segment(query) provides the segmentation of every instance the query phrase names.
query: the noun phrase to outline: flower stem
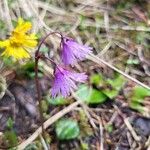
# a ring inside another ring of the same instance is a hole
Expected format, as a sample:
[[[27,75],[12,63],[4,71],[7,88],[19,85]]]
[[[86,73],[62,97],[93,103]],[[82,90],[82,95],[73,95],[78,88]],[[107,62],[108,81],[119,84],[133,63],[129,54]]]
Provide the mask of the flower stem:
[[[51,32],[46,35],[41,41],[36,52],[39,53],[40,49],[42,45],[49,36],[53,34],[59,34],[61,37],[62,40],[63,36],[60,32],[54,31],[56,32]]]
[[[46,58],[44,57],[40,54],[40,49],[45,40],[51,35],[54,34],[59,34],[61,36],[61,40],[63,38],[62,34],[59,32],[51,32],[45,36],[41,41],[38,47],[38,48],[35,53],[35,82],[37,94],[37,99],[39,103],[38,107],[39,106],[40,117],[41,121],[42,133],[45,140],[44,127],[44,120],[42,108],[42,101],[41,101],[42,99],[41,94],[39,81],[38,76],[38,67],[39,59],[42,58]],[[55,64],[56,65],[57,65],[52,59],[48,59]]]
[[[56,66],[58,70],[64,75],[64,74],[60,68],[59,68],[58,64],[54,63],[56,62],[50,58],[44,56],[43,58],[47,59],[49,61],[55,65],[55,68]]]
[[[37,99],[39,103],[38,107],[39,106],[40,120],[41,120],[42,132],[44,138],[44,125],[43,127],[44,120],[42,106],[41,95],[40,86],[38,78],[38,66],[39,58],[41,57],[35,57],[35,82],[37,94]]]

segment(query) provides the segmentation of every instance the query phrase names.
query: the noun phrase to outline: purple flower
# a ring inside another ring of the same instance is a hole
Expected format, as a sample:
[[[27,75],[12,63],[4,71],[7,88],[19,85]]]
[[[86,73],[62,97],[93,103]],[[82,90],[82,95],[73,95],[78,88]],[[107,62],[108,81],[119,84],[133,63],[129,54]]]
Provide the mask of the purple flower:
[[[85,45],[78,44],[77,42],[70,38],[65,37],[63,38],[62,39],[62,44],[61,42],[62,46],[61,44],[62,48],[62,53],[61,58],[62,60],[65,65],[69,65],[69,64],[73,66],[77,61],[81,61],[85,59],[86,56],[92,52],[92,50],[91,52],[92,48]]]
[[[77,89],[77,87],[75,83],[75,81],[77,82],[81,82],[81,83],[85,82],[86,78],[87,80],[87,75],[84,74],[86,73],[79,73],[71,72],[59,66],[57,66],[55,70],[54,76],[54,78],[55,76],[54,81],[51,92],[52,93],[52,97],[55,98],[56,96],[61,94],[63,97],[67,97],[71,92],[72,91],[76,89]]]

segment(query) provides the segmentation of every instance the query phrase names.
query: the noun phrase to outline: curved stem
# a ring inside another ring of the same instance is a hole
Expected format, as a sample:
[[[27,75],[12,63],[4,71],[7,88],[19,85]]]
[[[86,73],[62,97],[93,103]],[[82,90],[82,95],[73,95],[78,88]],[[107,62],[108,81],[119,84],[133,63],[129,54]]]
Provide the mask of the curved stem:
[[[51,32],[45,36],[41,41],[38,47],[38,48],[35,53],[35,82],[37,94],[37,99],[39,103],[39,108],[41,123],[43,136],[45,140],[44,133],[44,123],[43,125],[44,121],[42,106],[42,100],[41,102],[42,97],[41,94],[39,81],[38,76],[38,66],[39,60],[40,58],[44,58],[45,57],[41,57],[43,56],[39,54],[40,50],[41,47],[44,42],[50,35],[55,34],[59,34],[61,36],[61,40],[63,38],[62,34],[58,32]],[[52,59],[48,59],[55,64],[56,65],[57,65]]]
[[[52,63],[56,66],[58,66],[56,62],[52,59],[45,56],[42,56],[42,58],[46,59]]]
[[[55,34],[59,34],[61,37],[62,40],[63,36],[60,32],[54,31],[56,32],[51,32],[44,37],[41,41],[36,52],[38,54],[42,45],[44,42],[50,35]]]
[[[57,68],[64,76],[64,74],[60,69],[58,65],[50,58],[44,56],[44,58],[51,62],[56,66],[57,66]]]

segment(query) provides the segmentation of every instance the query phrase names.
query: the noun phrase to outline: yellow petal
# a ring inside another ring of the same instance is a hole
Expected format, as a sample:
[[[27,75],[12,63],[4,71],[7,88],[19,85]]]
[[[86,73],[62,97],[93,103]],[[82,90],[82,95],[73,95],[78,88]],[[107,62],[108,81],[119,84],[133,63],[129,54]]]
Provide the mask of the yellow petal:
[[[7,47],[9,45],[10,41],[8,40],[3,40],[5,41],[0,41],[0,48]]]
[[[8,46],[2,54],[2,56],[10,57],[14,57],[15,59],[30,58],[30,56],[28,52],[24,49],[21,47],[12,47],[10,46],[9,48]]]
[[[16,27],[13,31],[13,32],[17,32],[20,33],[18,32],[25,33],[30,30],[32,26],[31,22],[27,21],[26,22],[21,18],[19,18],[18,21],[18,23]]]
[[[31,34],[27,36],[29,37],[27,38],[32,39],[38,39],[37,35],[34,33]]]
[[[37,46],[37,39],[36,41],[37,37],[35,34],[31,34],[31,35],[26,36],[26,38],[23,43],[23,46],[30,48],[33,48]]]
[[[18,25],[22,25],[24,22],[23,18],[19,17],[18,20]]]
[[[37,43],[37,36],[34,34],[27,34],[26,32],[31,29],[32,25],[31,22],[25,22],[21,17],[20,19],[19,17],[17,26],[12,32],[12,33],[11,37],[7,40],[3,41],[0,41],[0,47],[5,48],[5,49],[2,54],[3,56],[8,57],[14,57],[16,59],[29,58],[30,56],[27,50],[31,48],[32,48],[36,47]]]
[[[26,40],[23,44],[23,46],[29,48],[33,48],[37,46],[37,41],[35,40]]]

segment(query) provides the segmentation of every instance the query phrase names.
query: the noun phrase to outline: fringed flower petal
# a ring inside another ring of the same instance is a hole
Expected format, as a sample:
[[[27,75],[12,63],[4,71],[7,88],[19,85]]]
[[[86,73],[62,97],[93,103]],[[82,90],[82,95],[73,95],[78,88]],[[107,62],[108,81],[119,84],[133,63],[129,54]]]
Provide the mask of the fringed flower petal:
[[[71,72],[59,66],[57,66],[55,70],[54,76],[54,78],[55,76],[54,81],[51,92],[52,93],[52,97],[55,98],[56,96],[61,95],[64,97],[65,97],[69,96],[72,91],[76,89],[77,89],[77,87],[75,83],[76,82],[85,82],[86,78],[87,80],[87,75],[84,74],[86,73],[79,73]]]
[[[73,66],[77,61],[81,61],[85,59],[88,54],[92,53],[92,48],[85,45],[82,45],[73,40],[74,39],[66,38],[64,37],[62,40],[62,51],[61,58],[62,60],[65,65],[71,65]]]

